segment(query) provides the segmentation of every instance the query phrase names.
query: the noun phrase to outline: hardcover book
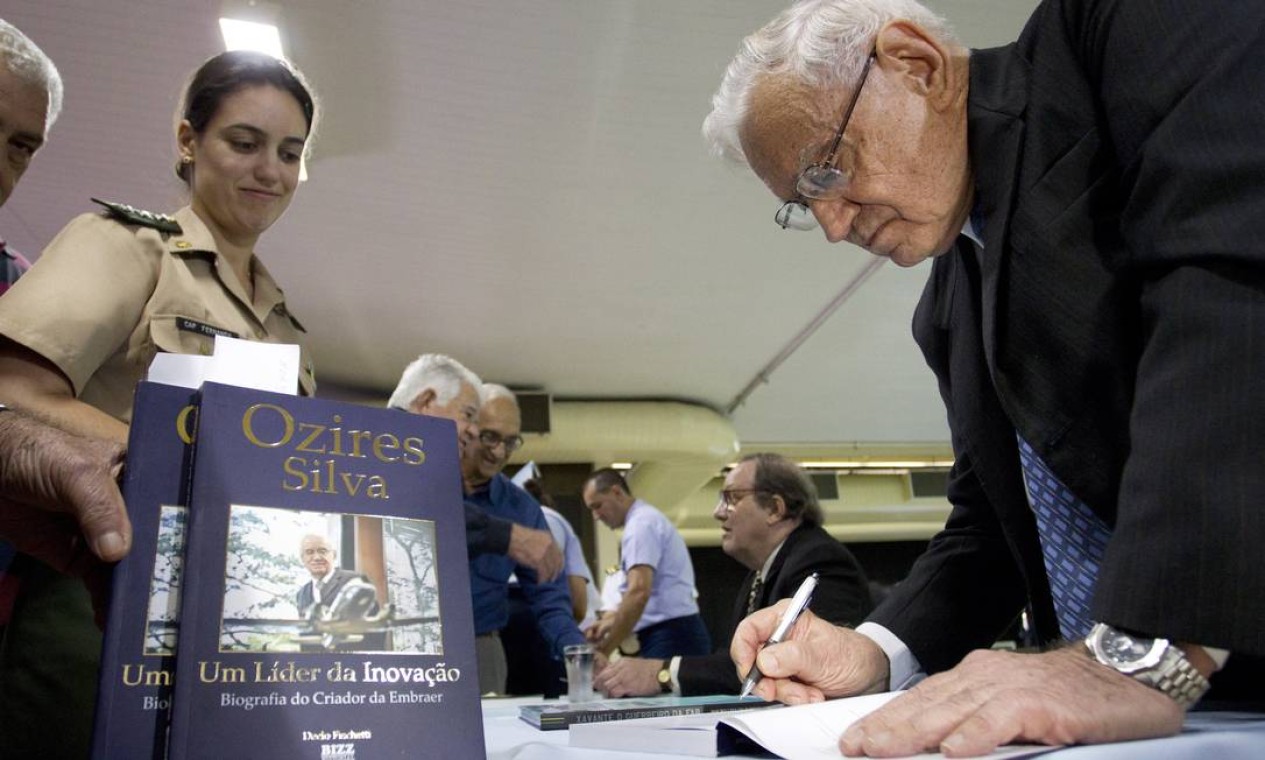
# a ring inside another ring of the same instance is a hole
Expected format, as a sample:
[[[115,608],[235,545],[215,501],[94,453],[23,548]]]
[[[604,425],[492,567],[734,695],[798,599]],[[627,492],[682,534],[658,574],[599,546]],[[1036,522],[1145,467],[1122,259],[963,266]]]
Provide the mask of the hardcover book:
[[[672,696],[602,700],[577,704],[566,703],[527,705],[520,708],[520,718],[541,730],[560,730],[578,724],[669,716],[680,716],[716,712],[764,708],[774,704],[753,696],[743,698],[735,695],[708,695],[690,697]]]
[[[455,430],[452,422],[399,412],[206,383],[202,388],[189,512],[188,541],[170,747],[171,758],[314,758],[346,760],[393,757],[482,757],[484,753]]]
[[[610,723],[572,726],[568,738],[570,746],[594,749],[625,750],[634,746],[639,752],[712,757],[734,754],[772,756],[794,760],[837,760],[840,756],[839,737],[849,726],[898,696],[899,691],[790,706],[767,703],[771,709],[633,720]],[[1012,758],[1047,752],[1051,748],[1029,745],[1010,745],[993,751],[989,758]],[[917,757],[943,757],[937,753]]]
[[[111,604],[106,618],[94,729],[92,757],[100,759],[164,758],[165,754],[179,610],[179,581],[185,520],[184,497],[195,419],[196,392],[180,387],[144,382],[137,386],[122,491],[133,532],[132,550],[113,570]]]

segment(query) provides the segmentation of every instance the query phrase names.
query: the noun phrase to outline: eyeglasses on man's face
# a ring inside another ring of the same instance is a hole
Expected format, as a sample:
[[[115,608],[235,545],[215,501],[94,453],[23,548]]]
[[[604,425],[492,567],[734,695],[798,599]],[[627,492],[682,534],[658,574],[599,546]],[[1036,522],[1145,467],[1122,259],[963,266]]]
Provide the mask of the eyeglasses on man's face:
[[[796,182],[796,197],[782,205],[775,215],[775,221],[784,229],[807,231],[814,229],[818,224],[806,200],[834,200],[843,196],[848,184],[848,176],[835,165],[843,136],[860,96],[875,58],[872,52],[864,66],[860,82],[849,103],[825,157],[801,170]]]
[[[519,435],[503,436],[491,430],[481,430],[479,434],[479,439],[482,444],[490,449],[494,449],[499,445],[504,444],[507,457],[523,445],[524,439]]]
[[[725,505],[728,509],[732,509],[745,498],[756,493],[767,493],[763,489],[751,488],[733,488],[719,490],[719,501]]]

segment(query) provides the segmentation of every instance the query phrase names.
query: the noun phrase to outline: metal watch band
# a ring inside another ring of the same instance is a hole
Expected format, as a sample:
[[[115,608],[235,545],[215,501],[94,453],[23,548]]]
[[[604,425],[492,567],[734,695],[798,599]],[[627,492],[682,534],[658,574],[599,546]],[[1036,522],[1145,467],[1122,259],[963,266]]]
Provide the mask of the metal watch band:
[[[1141,679],[1171,698],[1184,708],[1188,708],[1195,704],[1210,687],[1209,681],[1193,666],[1180,649],[1170,643],[1157,668],[1151,671],[1137,674]]]
[[[1103,664],[1165,694],[1184,708],[1188,708],[1198,701],[1209,688],[1210,683],[1187,658],[1182,650],[1166,639],[1139,639],[1130,634],[1103,623],[1097,623],[1084,642],[1091,656]],[[1129,663],[1117,663],[1103,648],[1104,638],[1124,639],[1134,644],[1143,642],[1154,651],[1156,644],[1160,647],[1158,660],[1140,660]]]

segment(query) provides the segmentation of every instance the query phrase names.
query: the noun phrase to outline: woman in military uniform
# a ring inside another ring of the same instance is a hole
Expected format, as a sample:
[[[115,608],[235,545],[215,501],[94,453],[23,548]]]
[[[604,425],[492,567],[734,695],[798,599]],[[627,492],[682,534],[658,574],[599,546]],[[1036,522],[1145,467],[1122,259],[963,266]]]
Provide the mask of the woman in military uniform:
[[[290,315],[282,292],[254,252],[258,239],[285,211],[298,184],[300,164],[315,120],[315,100],[299,72],[286,63],[259,53],[236,51],[212,57],[194,75],[186,91],[176,136],[179,155],[176,172],[190,190],[191,204],[168,217],[104,202],[104,212],[77,217],[53,240],[30,271],[0,301],[0,401],[29,409],[65,430],[126,443],[134,387],[157,352],[210,353],[216,334],[279,343],[300,343],[304,328]],[[86,757],[95,695],[100,639],[84,587],[29,559],[20,558],[13,569],[21,575],[19,596],[0,648],[0,755],[7,757]],[[315,387],[309,363],[304,360],[299,390],[310,394]]]

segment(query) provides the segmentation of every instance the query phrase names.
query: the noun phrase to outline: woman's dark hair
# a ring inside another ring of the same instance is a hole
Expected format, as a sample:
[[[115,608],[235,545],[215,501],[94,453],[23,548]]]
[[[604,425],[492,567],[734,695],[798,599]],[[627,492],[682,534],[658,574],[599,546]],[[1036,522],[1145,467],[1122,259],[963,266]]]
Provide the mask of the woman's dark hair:
[[[195,72],[186,89],[177,121],[188,121],[195,133],[202,134],[227,97],[246,87],[258,85],[271,85],[292,95],[300,105],[305,117],[307,128],[306,137],[311,135],[316,121],[316,102],[302,73],[290,63],[267,54],[248,50],[226,51],[209,59]],[[190,165],[179,162],[176,167],[176,175],[187,184],[190,179]]]

